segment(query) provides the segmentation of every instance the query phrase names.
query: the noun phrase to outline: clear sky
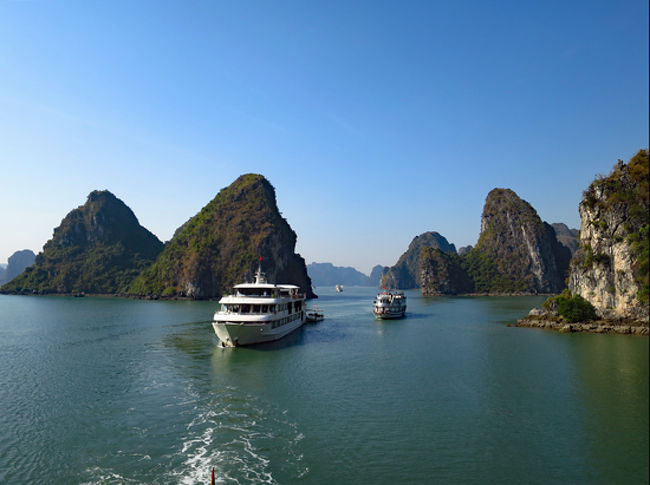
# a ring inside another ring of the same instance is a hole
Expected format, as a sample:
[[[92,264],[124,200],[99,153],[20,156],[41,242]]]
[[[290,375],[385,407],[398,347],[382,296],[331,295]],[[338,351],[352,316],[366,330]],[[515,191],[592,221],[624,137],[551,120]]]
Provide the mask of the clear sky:
[[[84,203],[90,190],[108,189],[127,204],[143,224],[163,241],[243,172],[263,173],[276,188],[279,208],[298,235],[297,251],[310,263],[316,261],[354,267],[368,274],[374,264],[393,265],[415,235],[436,230],[458,247],[476,243],[485,196],[493,187],[509,187],[534,206],[543,220],[579,227],[578,205],[582,192],[598,173],[608,173],[618,158],[628,160],[638,149],[648,147],[648,0],[524,1],[266,1],[0,0],[0,263],[21,248],[39,252],[67,212]]]

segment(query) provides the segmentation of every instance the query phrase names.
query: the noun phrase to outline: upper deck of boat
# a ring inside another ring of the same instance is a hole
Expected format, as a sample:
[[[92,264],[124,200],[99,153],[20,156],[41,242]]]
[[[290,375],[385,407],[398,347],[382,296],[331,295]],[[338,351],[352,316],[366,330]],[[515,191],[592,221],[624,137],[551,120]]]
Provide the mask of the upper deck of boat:
[[[234,294],[224,296],[219,303],[242,303],[242,299],[249,303],[257,303],[252,299],[258,299],[264,303],[269,303],[273,300],[292,299],[305,299],[304,293],[299,293],[300,287],[292,284],[276,284],[268,283],[265,275],[261,270],[261,262],[256,273],[254,282],[244,283],[238,284],[233,286]]]

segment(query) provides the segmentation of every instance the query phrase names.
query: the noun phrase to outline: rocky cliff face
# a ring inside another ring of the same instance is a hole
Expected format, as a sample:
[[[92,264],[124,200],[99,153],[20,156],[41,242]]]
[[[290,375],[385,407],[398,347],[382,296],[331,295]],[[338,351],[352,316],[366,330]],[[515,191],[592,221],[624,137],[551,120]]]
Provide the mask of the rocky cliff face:
[[[551,225],[555,232],[558,242],[569,249],[572,257],[577,250],[579,245],[579,230],[575,229],[570,229],[566,224],[562,223],[552,223]]]
[[[94,191],[89,195],[85,204],[71,211],[54,231],[53,237],[44,245],[42,253],[37,256],[34,264],[26,269],[21,275],[2,287],[2,292],[17,293],[77,293],[112,294],[125,292],[130,282],[147,266],[151,264],[163,248],[163,244],[151,233],[139,224],[134,214],[123,202],[108,191]]]
[[[426,232],[414,238],[410,244],[407,250],[399,259],[396,264],[388,269],[382,276],[380,282],[381,287],[396,289],[407,289],[420,287],[420,279],[421,275],[420,264],[420,256],[422,249],[426,247],[437,248],[442,251],[456,253],[455,246],[447,241],[443,236],[436,232]]]
[[[369,286],[379,287],[381,278],[383,274],[389,270],[389,267],[380,265],[377,265],[372,268],[371,273],[369,277],[369,283],[368,281]]]
[[[585,192],[579,210],[581,219],[580,246],[571,263],[569,282],[569,290],[580,295],[594,306],[601,317],[613,319],[622,318],[648,319],[648,150],[642,150],[626,164],[620,160],[609,176],[596,179]]]
[[[420,277],[421,295],[426,296],[453,295],[458,294],[469,293],[473,291],[473,283],[463,266],[461,256],[450,252],[445,252],[437,248],[426,247],[421,250],[420,269],[421,273]]]
[[[483,292],[555,293],[563,289],[570,256],[570,251],[559,243],[551,226],[541,220],[532,206],[508,189],[494,189],[488,194],[481,219],[481,231],[478,243],[466,256],[470,275],[476,280],[487,276],[479,274],[483,269],[493,274],[489,277],[484,278],[488,284],[478,284],[475,291]]]
[[[314,298],[304,259],[294,252],[297,237],[287,222],[280,214],[277,207],[274,188],[262,175],[248,174],[240,177],[228,187],[221,190],[214,199],[176,231],[155,263],[138,277],[130,287],[130,294],[143,296],[186,297],[201,299],[215,298],[230,291],[233,285],[252,280],[260,255],[263,259],[262,268],[270,282],[296,284],[309,296]]]
[[[16,252],[10,257],[8,259],[8,265],[4,270],[0,269],[0,285],[10,281],[23,272],[26,268],[34,263],[36,255],[30,250],[22,250]]]

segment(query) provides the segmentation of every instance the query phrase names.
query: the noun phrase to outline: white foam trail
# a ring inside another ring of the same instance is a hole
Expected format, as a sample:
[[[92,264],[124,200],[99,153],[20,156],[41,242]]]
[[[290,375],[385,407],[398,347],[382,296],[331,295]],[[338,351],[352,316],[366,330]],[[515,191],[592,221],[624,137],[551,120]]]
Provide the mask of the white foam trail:
[[[213,466],[215,470],[215,482],[220,483],[278,483],[273,475],[271,458],[262,450],[273,449],[274,453],[280,451],[284,454],[283,465],[292,464],[295,468],[295,477],[305,477],[309,472],[309,467],[299,465],[304,455],[296,451],[296,447],[305,437],[303,433],[299,432],[297,424],[288,420],[288,410],[274,411],[273,407],[260,402],[253,396],[242,397],[237,390],[229,389],[216,401],[211,401],[209,409],[205,409],[205,405],[195,407],[193,418],[187,426],[187,434],[180,446],[180,455],[184,458],[180,470],[170,473],[170,478],[182,484],[192,484],[205,482]]]

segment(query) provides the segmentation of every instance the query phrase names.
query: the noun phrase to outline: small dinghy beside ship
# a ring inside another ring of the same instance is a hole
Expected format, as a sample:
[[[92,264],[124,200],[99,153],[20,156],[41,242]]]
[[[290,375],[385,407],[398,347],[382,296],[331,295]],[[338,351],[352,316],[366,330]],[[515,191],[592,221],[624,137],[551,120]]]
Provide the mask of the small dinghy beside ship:
[[[314,306],[313,308],[305,310],[305,321],[308,322],[315,323],[324,320],[324,313],[318,306]]]
[[[232,347],[255,344],[277,340],[302,326],[305,320],[305,294],[299,292],[300,288],[294,285],[268,283],[264,274],[261,269],[261,258],[253,283],[244,283],[233,286],[234,294],[222,297],[220,301],[220,310],[215,313],[212,325],[222,347]]]
[[[373,314],[376,319],[396,319],[405,317],[406,307],[406,297],[402,291],[388,290],[380,291],[373,303]]]

